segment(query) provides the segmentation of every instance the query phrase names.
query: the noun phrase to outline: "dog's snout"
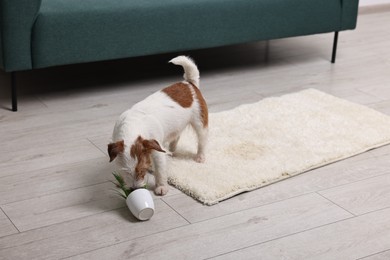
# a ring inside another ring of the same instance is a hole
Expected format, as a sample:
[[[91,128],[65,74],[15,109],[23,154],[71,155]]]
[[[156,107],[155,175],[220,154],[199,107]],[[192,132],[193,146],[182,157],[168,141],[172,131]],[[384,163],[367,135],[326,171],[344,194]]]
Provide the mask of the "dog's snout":
[[[143,178],[138,180],[135,180],[133,183],[134,188],[140,188],[145,187],[146,183],[145,179]]]

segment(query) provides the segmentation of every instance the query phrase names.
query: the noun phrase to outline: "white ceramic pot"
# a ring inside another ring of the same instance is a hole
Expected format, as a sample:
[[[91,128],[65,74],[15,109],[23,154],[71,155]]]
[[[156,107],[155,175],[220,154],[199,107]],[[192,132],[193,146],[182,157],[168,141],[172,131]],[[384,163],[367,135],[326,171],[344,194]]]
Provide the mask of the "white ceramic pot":
[[[147,220],[151,218],[153,216],[154,212],[154,204],[153,199],[148,189],[141,188],[134,191],[130,193],[126,200],[126,203],[128,207],[132,213],[137,219],[142,220]]]

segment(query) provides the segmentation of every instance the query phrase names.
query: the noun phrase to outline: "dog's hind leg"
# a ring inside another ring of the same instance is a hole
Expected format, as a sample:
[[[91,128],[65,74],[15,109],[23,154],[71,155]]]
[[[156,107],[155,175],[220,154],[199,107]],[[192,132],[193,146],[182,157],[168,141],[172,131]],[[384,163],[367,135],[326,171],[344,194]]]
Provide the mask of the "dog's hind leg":
[[[197,135],[198,141],[198,145],[197,154],[195,158],[195,161],[201,163],[205,162],[205,153],[208,137],[208,128],[203,126],[203,124],[199,123],[193,123],[192,125]]]
[[[173,153],[174,152],[176,151],[177,145],[179,141],[180,137],[179,135],[176,139],[169,144],[169,151]]]

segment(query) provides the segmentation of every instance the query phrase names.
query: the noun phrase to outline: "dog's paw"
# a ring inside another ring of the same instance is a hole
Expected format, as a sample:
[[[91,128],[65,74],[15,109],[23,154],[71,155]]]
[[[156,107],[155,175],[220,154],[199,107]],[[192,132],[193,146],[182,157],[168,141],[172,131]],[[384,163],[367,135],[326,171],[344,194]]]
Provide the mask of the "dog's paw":
[[[198,155],[193,159],[197,162],[200,163],[204,163],[205,161],[205,156],[203,155]]]
[[[169,187],[167,186],[159,186],[155,189],[155,193],[156,195],[160,195],[162,196],[167,194],[169,190]]]

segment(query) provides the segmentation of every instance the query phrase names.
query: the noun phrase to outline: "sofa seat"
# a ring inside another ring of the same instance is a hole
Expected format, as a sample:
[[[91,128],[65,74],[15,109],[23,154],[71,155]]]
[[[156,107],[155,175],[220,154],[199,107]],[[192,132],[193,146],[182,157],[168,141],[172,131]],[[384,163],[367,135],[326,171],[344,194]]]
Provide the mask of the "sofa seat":
[[[224,0],[71,0],[42,0],[38,15],[33,26],[31,47],[32,63],[33,69],[58,65],[114,59],[177,51],[214,47],[231,44],[317,33],[332,32],[337,28],[342,29],[342,1],[337,0]]]

